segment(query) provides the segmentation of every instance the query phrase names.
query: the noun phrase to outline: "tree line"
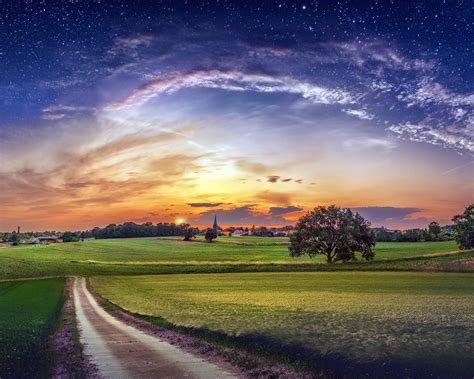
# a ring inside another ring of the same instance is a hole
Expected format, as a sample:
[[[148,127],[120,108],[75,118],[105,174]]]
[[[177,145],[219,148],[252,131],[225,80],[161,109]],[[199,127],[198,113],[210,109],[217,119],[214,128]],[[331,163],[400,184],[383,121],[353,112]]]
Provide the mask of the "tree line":
[[[383,227],[379,228],[372,228],[376,241],[377,242],[415,242],[438,241],[454,240],[453,226],[449,225],[441,227],[439,223],[432,221],[427,228],[416,228],[403,230],[390,230]]]

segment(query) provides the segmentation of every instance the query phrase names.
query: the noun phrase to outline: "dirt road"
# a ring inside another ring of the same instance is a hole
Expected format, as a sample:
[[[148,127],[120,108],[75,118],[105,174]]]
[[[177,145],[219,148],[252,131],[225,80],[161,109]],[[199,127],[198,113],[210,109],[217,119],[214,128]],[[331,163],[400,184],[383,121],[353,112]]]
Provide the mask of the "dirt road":
[[[88,290],[84,278],[75,278],[73,287],[75,308],[80,331],[81,339],[86,355],[91,357],[92,364],[96,366],[99,376],[105,378],[234,378],[233,374],[217,366],[180,349],[164,341],[143,332],[113,317],[100,306]]]

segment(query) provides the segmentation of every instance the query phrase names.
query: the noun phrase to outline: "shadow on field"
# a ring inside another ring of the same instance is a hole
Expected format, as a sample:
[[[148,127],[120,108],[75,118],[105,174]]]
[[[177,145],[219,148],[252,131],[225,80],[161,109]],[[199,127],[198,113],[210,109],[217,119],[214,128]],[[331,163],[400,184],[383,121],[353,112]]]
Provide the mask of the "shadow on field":
[[[337,353],[321,354],[314,350],[294,344],[285,344],[262,335],[256,334],[245,334],[237,336],[231,336],[221,332],[209,330],[205,328],[198,328],[179,326],[173,324],[160,317],[149,317],[135,314],[135,316],[142,318],[161,328],[172,330],[198,338],[214,344],[246,351],[251,354],[267,358],[272,361],[283,363],[302,371],[311,372],[316,377],[334,378],[377,377],[394,378],[405,377],[448,377],[471,378],[472,372],[468,369],[455,372],[430,365],[420,363],[385,361],[375,360],[368,362],[358,361]],[[248,369],[253,367],[245,367],[246,362],[233,362]]]
[[[306,377],[309,372],[316,378],[338,378],[371,377],[398,378],[402,377],[427,378],[452,377],[463,378],[472,378],[472,367],[458,367],[454,373],[452,367],[448,368],[441,366],[439,362],[400,362],[385,360],[359,361],[337,353],[322,354],[315,350],[295,344],[286,344],[263,335],[257,334],[246,334],[235,336],[208,329],[175,325],[160,317],[147,316],[127,311],[97,294],[93,292],[103,306],[110,312],[120,317],[120,313],[145,321],[160,330],[166,330],[189,336],[210,344],[220,350],[220,354],[231,363],[247,372],[253,377],[256,372],[258,377],[272,377],[272,368],[268,364],[284,364],[302,373],[301,377]],[[262,368],[262,363],[259,357],[264,359],[266,367]],[[89,289],[93,290],[89,284]]]

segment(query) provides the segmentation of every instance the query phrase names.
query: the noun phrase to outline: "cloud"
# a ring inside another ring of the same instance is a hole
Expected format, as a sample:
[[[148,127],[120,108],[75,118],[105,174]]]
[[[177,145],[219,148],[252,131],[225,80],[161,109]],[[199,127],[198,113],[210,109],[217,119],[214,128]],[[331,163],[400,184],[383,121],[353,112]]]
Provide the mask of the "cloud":
[[[74,116],[83,115],[87,113],[91,113],[95,111],[95,108],[91,107],[72,105],[57,104],[59,105],[53,105],[46,107],[41,110],[42,112],[41,119],[55,121]]]
[[[219,225],[232,225],[236,226],[255,225],[285,225],[292,224],[293,220],[288,220],[283,217],[284,215],[295,211],[294,208],[299,210],[300,208],[291,206],[287,207],[288,211],[283,208],[274,207],[265,212],[257,210],[254,205],[243,205],[245,206],[236,207],[229,209],[221,209],[209,210],[201,213],[192,220],[195,225],[211,225],[216,214]],[[275,210],[272,214],[272,209]]]
[[[58,113],[54,114],[44,114],[39,117],[43,118],[41,119],[54,121],[56,120],[60,120],[64,118],[65,116],[65,114],[61,113]]]
[[[470,106],[474,105],[474,94],[460,94],[452,92],[447,89],[441,84],[437,82],[431,77],[428,76],[423,78],[414,89],[408,88],[400,97],[401,100],[408,103],[408,106],[419,105],[424,107],[430,105],[430,104],[445,105],[452,107],[466,106]]]
[[[349,151],[360,151],[370,149],[378,149],[391,150],[396,148],[397,144],[393,141],[386,139],[380,138],[366,137],[364,138],[352,138],[344,140],[343,143],[344,148]]]
[[[342,111],[348,114],[360,118],[358,119],[366,120],[370,120],[374,119],[375,115],[371,114],[364,110],[360,109],[343,109]]]
[[[199,202],[197,203],[188,203],[189,206],[194,207],[201,207],[205,208],[216,207],[221,205],[225,203],[219,202]]]
[[[112,47],[107,53],[113,56],[121,54],[125,55],[129,57],[138,57],[138,50],[141,48],[149,48],[155,39],[154,37],[149,35],[138,34],[126,37],[116,38]]]
[[[278,182],[280,180],[280,176],[272,175],[271,176],[267,176],[267,182],[274,183]]]
[[[285,205],[291,203],[291,197],[288,193],[284,192],[283,192],[262,191],[255,194],[255,198],[259,200],[262,200],[271,203],[277,204],[281,204]]]
[[[420,71],[429,71],[433,69],[435,64],[429,60],[417,58],[410,58],[403,55],[393,47],[388,46],[387,41],[381,40],[372,40],[374,41],[356,42],[351,41],[343,42],[326,42],[319,45],[329,53],[329,57],[325,57],[326,60],[330,58],[339,60],[344,59],[351,61],[360,67],[377,64],[389,69],[409,71],[411,70]]]
[[[251,91],[263,93],[286,93],[298,95],[316,104],[349,104],[355,102],[354,96],[344,90],[336,89],[331,89],[287,76],[272,76],[265,74],[246,73],[237,71],[208,70],[210,71],[194,71],[183,73],[177,73],[165,75],[142,86],[135,90],[123,100],[117,103],[109,105],[106,109],[110,111],[139,106],[162,94],[170,94],[186,88],[208,88],[221,89],[229,91]]]
[[[269,212],[271,216],[278,216],[294,212],[302,211],[304,209],[303,208],[295,206],[288,206],[286,207],[271,207],[269,210]]]
[[[440,125],[431,125],[425,122],[417,123],[406,122],[402,124],[392,125],[387,129],[403,138],[405,138],[417,142],[422,142],[442,146],[446,148],[452,148],[474,152],[474,125],[469,125],[465,128],[461,128],[455,125],[448,126]]]
[[[407,221],[413,220],[413,215],[417,213],[422,211],[422,209],[413,207],[395,207],[385,206],[381,207],[377,206],[369,206],[367,207],[361,207],[351,208],[353,212],[357,212],[365,218],[369,220],[374,226],[401,225],[406,225]]]

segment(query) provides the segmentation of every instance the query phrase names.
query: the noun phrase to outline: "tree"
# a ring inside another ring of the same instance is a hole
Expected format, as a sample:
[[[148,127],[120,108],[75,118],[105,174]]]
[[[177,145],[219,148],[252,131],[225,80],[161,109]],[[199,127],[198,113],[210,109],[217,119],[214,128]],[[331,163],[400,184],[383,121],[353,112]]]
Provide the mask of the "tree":
[[[19,241],[19,237],[18,235],[15,231],[13,232],[12,233],[8,239],[8,241],[12,243],[14,245],[18,245]]]
[[[474,204],[471,204],[465,209],[463,213],[458,215],[454,216],[452,220],[454,223],[453,227],[454,237],[460,249],[463,250],[474,248]]]
[[[212,228],[208,228],[206,231],[205,236],[206,241],[208,242],[212,242],[212,240],[217,238],[217,233]]]
[[[441,231],[441,229],[440,224],[434,221],[429,224],[428,229],[429,233],[434,235],[436,239],[437,239]]]
[[[75,242],[79,241],[79,237],[77,233],[66,231],[68,232],[64,232],[64,235],[63,233],[62,238],[63,242]]]
[[[196,231],[194,228],[189,225],[188,224],[184,232],[184,241],[189,241],[193,239],[195,237]]]
[[[297,223],[294,233],[290,237],[290,244],[289,248],[291,256],[297,256],[308,255],[311,257],[318,255],[325,255],[328,264],[339,261],[346,262],[350,260],[356,260],[355,253],[360,252],[363,258],[368,261],[373,259],[374,253],[372,249],[375,245],[375,238],[370,229],[370,223],[357,213],[355,214],[349,209],[343,209],[332,205],[328,207],[318,207],[300,218]]]

